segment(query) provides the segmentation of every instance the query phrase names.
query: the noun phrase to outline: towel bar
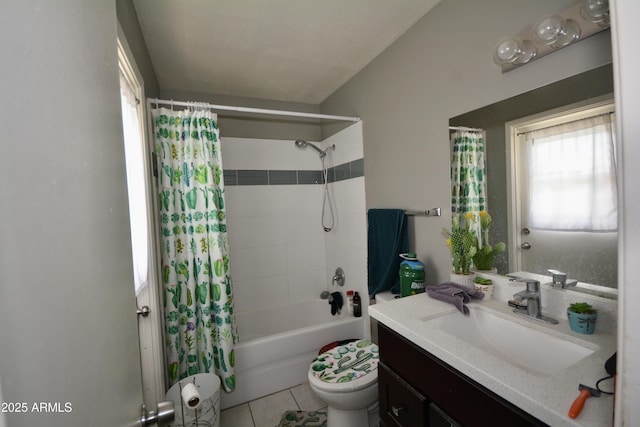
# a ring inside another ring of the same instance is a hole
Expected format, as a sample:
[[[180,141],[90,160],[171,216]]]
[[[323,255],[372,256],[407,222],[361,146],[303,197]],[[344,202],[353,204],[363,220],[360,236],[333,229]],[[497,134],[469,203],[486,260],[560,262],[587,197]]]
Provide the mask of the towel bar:
[[[405,214],[407,215],[414,216],[433,216],[437,217],[441,216],[441,208],[433,208],[425,211],[413,210],[405,210]]]

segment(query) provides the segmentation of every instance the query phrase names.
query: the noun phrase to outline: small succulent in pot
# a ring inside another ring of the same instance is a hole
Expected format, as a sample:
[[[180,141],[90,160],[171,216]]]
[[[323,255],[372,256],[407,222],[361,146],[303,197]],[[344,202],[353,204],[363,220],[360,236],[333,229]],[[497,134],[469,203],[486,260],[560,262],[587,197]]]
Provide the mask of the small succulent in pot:
[[[568,310],[574,312],[574,313],[585,314],[596,314],[597,310],[595,309],[589,304],[585,302],[581,302],[577,303],[571,303],[568,309]]]
[[[576,302],[578,303],[573,303],[568,307],[567,312],[571,329],[575,332],[586,334],[593,334],[595,328],[597,316],[597,310],[589,304],[585,302]]]

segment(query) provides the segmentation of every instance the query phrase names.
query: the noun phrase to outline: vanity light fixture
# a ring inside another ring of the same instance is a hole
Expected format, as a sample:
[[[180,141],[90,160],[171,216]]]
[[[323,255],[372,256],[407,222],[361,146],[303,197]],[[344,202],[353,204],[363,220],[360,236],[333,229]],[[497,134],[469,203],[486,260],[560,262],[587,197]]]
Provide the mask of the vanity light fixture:
[[[532,28],[528,29],[517,36],[505,37],[497,43],[494,53],[494,62],[502,68],[502,72],[508,72],[515,68],[554,51],[597,33],[609,27],[609,7],[608,0],[583,0],[559,14],[544,16],[538,20]]]

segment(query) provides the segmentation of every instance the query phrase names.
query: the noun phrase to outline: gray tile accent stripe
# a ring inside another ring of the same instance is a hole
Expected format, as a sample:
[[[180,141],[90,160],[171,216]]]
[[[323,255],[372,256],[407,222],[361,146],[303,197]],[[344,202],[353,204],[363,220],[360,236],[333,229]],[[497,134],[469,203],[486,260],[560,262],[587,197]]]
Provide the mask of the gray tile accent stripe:
[[[269,181],[269,185],[290,185],[297,184],[297,175],[295,170],[269,170],[268,173]]]
[[[323,180],[322,171],[318,170],[316,171],[302,170],[297,171],[298,180],[298,184],[322,184]]]
[[[323,174],[321,170],[244,170],[224,169],[224,182],[226,186],[245,185],[285,185],[308,184],[323,184]],[[335,182],[364,176],[364,158],[359,159],[329,168],[328,173],[328,182]]]
[[[238,170],[238,185],[268,185],[268,170]]]

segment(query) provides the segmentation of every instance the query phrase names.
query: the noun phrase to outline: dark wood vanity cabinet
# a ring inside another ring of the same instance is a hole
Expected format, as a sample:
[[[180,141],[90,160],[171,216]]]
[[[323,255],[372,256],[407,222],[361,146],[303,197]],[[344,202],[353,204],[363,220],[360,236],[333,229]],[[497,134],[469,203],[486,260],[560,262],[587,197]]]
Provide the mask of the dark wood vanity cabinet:
[[[422,426],[435,427],[487,427],[508,427],[547,426],[540,421],[461,373],[382,324],[378,322],[378,337],[381,361],[378,372],[380,419],[386,427],[406,427]]]

